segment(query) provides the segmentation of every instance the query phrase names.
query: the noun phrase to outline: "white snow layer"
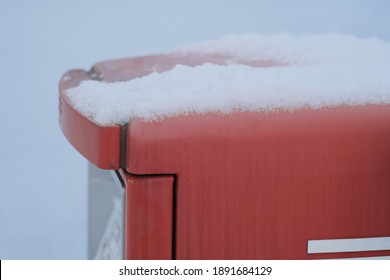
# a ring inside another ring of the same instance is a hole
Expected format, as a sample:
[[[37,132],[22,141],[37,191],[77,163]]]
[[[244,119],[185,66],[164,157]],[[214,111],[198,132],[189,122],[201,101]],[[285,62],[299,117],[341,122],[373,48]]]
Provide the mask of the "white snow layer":
[[[373,38],[364,39],[341,35],[294,36],[283,34],[266,36],[253,34],[227,36],[219,40],[209,41],[190,45],[178,51],[182,55],[201,54],[221,54],[233,57],[224,65],[205,64],[193,67],[178,65],[166,72],[157,73],[123,82],[84,81],[78,87],[67,90],[67,94],[70,101],[77,110],[102,125],[124,124],[133,118],[140,118],[151,121],[165,117],[191,113],[219,112],[224,114],[236,111],[258,111],[293,110],[304,107],[317,108],[342,105],[385,104],[390,103],[390,43]],[[259,60],[276,61],[279,65],[270,67],[253,67],[241,64],[234,64],[235,60],[246,61]]]

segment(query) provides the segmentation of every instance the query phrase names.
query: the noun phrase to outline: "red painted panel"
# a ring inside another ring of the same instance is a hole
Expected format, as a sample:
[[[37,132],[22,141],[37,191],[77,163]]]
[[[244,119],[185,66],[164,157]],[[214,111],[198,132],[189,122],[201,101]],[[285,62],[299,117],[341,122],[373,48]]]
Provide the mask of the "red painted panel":
[[[119,156],[125,156],[127,172],[140,175],[175,174],[176,196],[175,221],[172,221],[173,177],[124,175],[127,187],[127,207],[126,258],[159,258],[168,259],[175,255],[177,259],[292,259],[358,257],[390,255],[390,251],[320,254],[307,254],[307,240],[377,237],[390,236],[390,105],[345,106],[316,110],[301,110],[293,112],[261,113],[236,113],[228,115],[208,114],[168,118],[158,122],[145,122],[135,119],[129,123],[126,138],[126,155],[120,155],[119,127],[101,127],[81,116],[69,105],[62,91],[90,77],[83,71],[72,71],[67,74],[70,78],[60,80],[60,121],[63,132],[71,143],[89,160],[102,168],[119,169]],[[108,81],[124,80],[171,68],[177,63],[196,65],[208,61],[222,64],[225,58],[217,56],[195,58],[166,55],[111,61],[96,64],[93,71],[99,78]],[[261,61],[254,65],[270,66],[273,62]],[[175,235],[175,244],[169,243]],[[174,223],[176,232],[171,232]]]
[[[66,73],[61,80],[60,85],[59,107],[60,117],[60,125],[63,132],[68,140],[81,154],[98,167],[104,169],[118,169],[120,161],[120,126],[100,126],[96,124],[91,120],[82,115],[71,106],[65,94],[66,89],[77,86],[81,81],[91,79],[88,74],[88,73],[82,70],[74,70]]]
[[[94,65],[91,71],[87,72],[83,70],[72,70],[65,73],[60,82],[60,94],[59,99],[60,123],[62,131],[68,140],[81,154],[98,167],[105,169],[118,169],[120,166],[120,126],[101,126],[97,124],[92,120],[78,113],[70,104],[65,94],[66,89],[77,86],[83,80],[97,79],[109,82],[116,81],[130,80],[132,78],[144,76],[156,71],[161,72],[166,71],[172,68],[177,64],[182,64],[194,66],[209,62],[217,64],[224,64],[228,57],[215,54],[213,55],[197,55],[168,54],[164,55],[158,55],[139,57],[101,62]],[[244,64],[255,66],[267,67],[276,65],[276,61],[256,60],[243,62]]]
[[[173,218],[173,195],[174,177],[169,175],[163,176],[135,176],[127,173],[121,170],[121,174],[125,182],[126,190],[125,233],[125,259],[172,259]]]
[[[355,253],[321,254],[307,254],[307,240],[354,238],[390,236],[390,106],[368,106],[363,106],[271,113],[238,113],[222,116],[215,114],[169,118],[162,121],[149,123],[135,120],[130,123],[128,129],[127,170],[133,173],[146,174],[175,173],[177,177],[176,250],[177,259],[301,259],[325,257],[349,257],[390,255],[390,251]]]

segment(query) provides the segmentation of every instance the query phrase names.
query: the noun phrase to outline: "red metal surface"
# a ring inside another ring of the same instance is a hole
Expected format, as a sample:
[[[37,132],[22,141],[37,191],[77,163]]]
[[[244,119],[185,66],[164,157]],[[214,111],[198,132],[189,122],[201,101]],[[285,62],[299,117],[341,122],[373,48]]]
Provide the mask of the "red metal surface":
[[[60,125],[63,132],[68,140],[81,154],[98,167],[104,169],[118,169],[120,165],[120,126],[100,126],[96,124],[91,120],[82,115],[71,106],[65,94],[66,89],[77,86],[82,81],[91,79],[87,72],[80,70],[73,70],[65,73],[60,82],[59,108],[60,116]]]
[[[314,254],[307,254],[307,240],[377,237],[390,236],[390,105],[345,106],[316,110],[301,110],[293,112],[261,113],[238,113],[221,116],[217,114],[196,115],[168,118],[158,122],[145,122],[135,119],[128,123],[127,133],[122,135],[122,147],[126,146],[126,154],[119,155],[119,127],[100,127],[77,113],[67,102],[62,93],[64,89],[88,77],[86,72],[70,72],[71,80],[61,82],[60,108],[62,129],[71,143],[92,162],[105,168],[118,169],[121,156],[122,168],[126,168],[127,206],[126,258],[145,258],[212,259],[294,259],[360,257],[390,255],[390,251]],[[166,55],[102,62],[93,67],[93,75],[107,81],[124,80],[171,68],[177,63],[195,65],[208,61],[221,64],[226,59],[220,56],[192,57]],[[172,198],[173,176],[153,177],[157,174],[175,174],[175,202]],[[252,66],[272,66],[273,62],[257,61]],[[127,173],[143,175],[138,177]]]
[[[119,126],[102,126],[95,123],[90,119],[82,115],[73,108],[65,95],[65,91],[70,88],[79,85],[81,81],[86,80],[96,79],[109,82],[129,80],[136,77],[144,76],[156,71],[161,72],[169,70],[178,64],[194,66],[208,62],[218,64],[224,64],[229,57],[218,55],[198,55],[166,54],[131,58],[100,62],[94,65],[89,73],[83,70],[71,70],[64,74],[60,81],[60,94],[59,98],[60,124],[62,131],[70,143],[85,157],[99,168],[115,170],[121,167],[121,152],[120,142],[121,134]],[[269,60],[242,61],[247,65],[266,67],[275,66],[277,62]]]
[[[125,258],[134,260],[139,259],[172,259],[173,217],[173,192],[174,180],[173,176],[134,176],[122,171],[120,172],[125,182],[126,191],[125,238]]]
[[[176,117],[153,123],[134,120],[128,126],[127,171],[136,174],[176,174],[177,183],[176,228],[176,259],[294,259],[379,256],[390,255],[390,251],[326,254],[307,254],[307,240],[373,237],[390,236],[390,106],[357,106],[315,110],[303,110],[294,112],[264,113],[239,113],[223,116],[212,114],[197,116]]]

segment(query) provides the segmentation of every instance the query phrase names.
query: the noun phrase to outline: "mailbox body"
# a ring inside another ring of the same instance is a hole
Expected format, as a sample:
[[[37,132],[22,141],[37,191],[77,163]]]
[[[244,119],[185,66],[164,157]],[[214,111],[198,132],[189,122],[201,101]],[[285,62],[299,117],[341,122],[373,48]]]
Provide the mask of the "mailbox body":
[[[62,81],[60,99],[62,129],[69,140],[83,155],[99,168],[115,170],[124,188],[124,246],[125,258],[134,259],[296,259],[376,257],[390,256],[390,105],[341,106],[330,108],[267,112],[237,112],[225,115],[213,113],[168,117],[158,121],[130,120],[126,126],[99,126],[73,109],[63,92],[83,80],[98,77],[107,81],[126,80],[146,75],[152,70],[167,71],[177,63],[194,65],[206,62],[223,63],[224,57],[181,57],[165,55],[112,61],[97,63],[89,74],[82,71],[70,71]],[[268,67],[271,62],[257,62],[259,67]]]

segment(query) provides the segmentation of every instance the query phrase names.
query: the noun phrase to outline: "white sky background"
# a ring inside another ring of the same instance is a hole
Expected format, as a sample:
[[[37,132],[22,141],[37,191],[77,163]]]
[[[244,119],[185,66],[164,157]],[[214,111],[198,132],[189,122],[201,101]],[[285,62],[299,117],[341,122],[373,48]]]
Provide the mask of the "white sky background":
[[[87,254],[87,201],[86,160],[73,149],[62,134],[58,122],[58,80],[67,69],[80,68],[88,69],[96,62],[110,59],[164,52],[195,41],[217,38],[230,33],[254,32],[268,34],[283,32],[295,34],[314,34],[335,32],[345,34],[352,34],[362,37],[377,37],[390,42],[390,2],[386,0],[311,1],[307,0],[286,1],[232,0],[163,1],[151,0],[81,1],[77,0],[59,1],[0,0],[0,259],[84,259]]]

